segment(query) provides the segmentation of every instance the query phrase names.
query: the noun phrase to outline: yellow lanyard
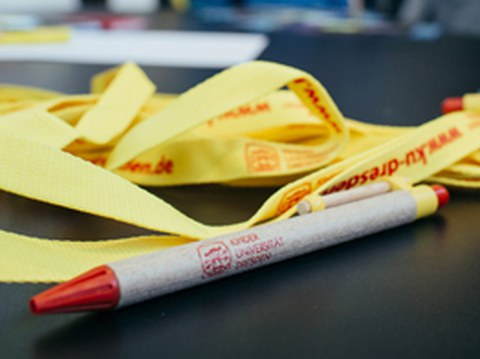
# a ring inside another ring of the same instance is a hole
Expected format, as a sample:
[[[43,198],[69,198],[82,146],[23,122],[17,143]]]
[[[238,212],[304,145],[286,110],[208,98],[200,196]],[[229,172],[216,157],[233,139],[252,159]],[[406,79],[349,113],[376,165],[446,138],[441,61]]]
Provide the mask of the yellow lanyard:
[[[218,74],[181,95],[155,94],[155,86],[135,64],[127,64],[95,76],[92,82],[92,94],[70,96],[36,89],[4,86],[0,88],[0,189],[23,196],[113,219],[172,235],[139,237],[105,241],[82,241],[46,240],[0,231],[0,281],[29,282],[63,281],[96,265],[248,227],[262,221],[283,219],[295,215],[295,205],[302,199],[311,199],[323,194],[347,189],[385,178],[392,178],[407,185],[427,180],[456,186],[480,188],[480,115],[474,111],[455,112],[414,128],[376,126],[344,118],[323,86],[308,73],[284,65],[258,61],[237,66]],[[224,226],[212,226],[199,223],[137,185],[160,186],[202,183],[221,183],[231,185],[272,185],[281,186],[247,221]]]

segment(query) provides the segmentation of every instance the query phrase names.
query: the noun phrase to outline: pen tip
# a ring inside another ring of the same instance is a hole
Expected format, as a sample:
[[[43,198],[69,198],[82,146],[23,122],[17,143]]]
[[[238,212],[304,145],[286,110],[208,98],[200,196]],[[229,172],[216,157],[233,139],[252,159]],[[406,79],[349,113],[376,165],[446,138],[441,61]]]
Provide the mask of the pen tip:
[[[432,185],[431,187],[435,193],[438,199],[438,206],[439,208],[444,206],[449,203],[450,197],[448,190],[444,187],[445,186],[435,184],[437,185]]]
[[[38,314],[66,313],[71,312],[112,309],[118,304],[119,298],[119,291],[118,282],[114,272],[110,267],[104,265],[93,269],[81,275],[47,290],[33,297],[30,301],[30,309],[33,313]]]

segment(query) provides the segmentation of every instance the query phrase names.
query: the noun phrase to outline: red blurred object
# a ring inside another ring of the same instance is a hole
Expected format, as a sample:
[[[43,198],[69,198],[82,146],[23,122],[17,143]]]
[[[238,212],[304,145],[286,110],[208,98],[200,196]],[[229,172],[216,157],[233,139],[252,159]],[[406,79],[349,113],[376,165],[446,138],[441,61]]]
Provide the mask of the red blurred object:
[[[80,14],[66,15],[61,17],[60,21],[68,26],[79,28],[94,28],[110,30],[143,30],[147,28],[148,22],[144,17],[137,16],[102,14]]]
[[[449,97],[451,98],[446,98],[442,103],[442,113],[445,114],[450,113],[455,111],[459,111],[463,110],[463,98],[461,97]]]
[[[449,203],[450,197],[448,190],[443,186],[441,185],[432,185],[431,188],[433,189],[437,196],[438,200],[438,206],[439,208],[444,206]]]

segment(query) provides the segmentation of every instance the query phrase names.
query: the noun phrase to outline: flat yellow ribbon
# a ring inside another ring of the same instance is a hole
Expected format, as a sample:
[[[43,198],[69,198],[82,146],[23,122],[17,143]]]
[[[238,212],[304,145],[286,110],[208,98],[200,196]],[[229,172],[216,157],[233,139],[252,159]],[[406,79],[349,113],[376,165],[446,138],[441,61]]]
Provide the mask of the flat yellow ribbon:
[[[270,62],[252,62],[228,69],[181,95],[154,94],[155,87],[136,64],[128,64],[97,75],[92,82],[92,95],[67,95],[34,89],[4,86],[0,90],[0,189],[22,196],[120,221],[171,235],[142,237],[103,241],[69,241],[32,238],[4,231],[0,231],[0,281],[23,282],[63,281],[96,265],[248,227],[264,221],[286,218],[295,214],[295,206],[302,198],[348,189],[386,177],[397,177],[410,184],[428,180],[456,186],[480,188],[480,115],[475,111],[463,111],[444,116],[415,128],[370,125],[344,118],[327,92],[315,78],[300,70]],[[223,226],[211,226],[195,221],[138,185],[163,186],[194,183],[218,183],[253,186],[268,185],[281,186],[247,221]]]

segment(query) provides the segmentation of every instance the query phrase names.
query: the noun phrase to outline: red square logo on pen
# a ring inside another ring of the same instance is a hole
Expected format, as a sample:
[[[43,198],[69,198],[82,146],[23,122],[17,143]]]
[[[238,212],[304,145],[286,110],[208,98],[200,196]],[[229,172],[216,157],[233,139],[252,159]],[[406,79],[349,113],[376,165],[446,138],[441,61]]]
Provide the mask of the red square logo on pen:
[[[228,247],[224,243],[218,242],[211,243],[206,243],[201,245],[197,247],[197,251],[200,261],[202,265],[202,269],[205,275],[209,277],[219,275],[227,271],[231,267],[232,261],[232,255]]]

